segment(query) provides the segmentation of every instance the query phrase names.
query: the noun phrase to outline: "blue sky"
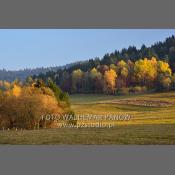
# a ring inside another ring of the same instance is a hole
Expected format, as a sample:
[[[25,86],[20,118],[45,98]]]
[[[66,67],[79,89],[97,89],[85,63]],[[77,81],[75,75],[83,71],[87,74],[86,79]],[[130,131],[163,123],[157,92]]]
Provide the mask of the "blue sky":
[[[139,49],[143,43],[148,47],[158,41],[163,41],[167,37],[175,34],[175,29],[152,29],[154,30],[148,29],[105,29],[0,29],[0,69],[4,68],[10,70],[17,70],[27,68],[44,67],[64,65],[76,61],[84,60],[96,57],[102,57],[105,53],[112,52],[115,50],[119,50],[130,45],[134,45]]]

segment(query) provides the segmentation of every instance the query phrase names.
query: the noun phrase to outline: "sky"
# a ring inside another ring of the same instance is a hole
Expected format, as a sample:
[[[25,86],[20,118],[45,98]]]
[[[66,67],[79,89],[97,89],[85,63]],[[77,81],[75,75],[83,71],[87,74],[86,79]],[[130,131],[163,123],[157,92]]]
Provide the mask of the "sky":
[[[170,36],[175,35],[175,29],[108,29],[0,29],[0,69],[4,68],[8,70],[17,70],[27,68],[45,67],[56,66],[60,66],[71,63],[77,61],[85,60],[97,57],[102,58],[106,53],[110,53],[116,50],[121,50],[122,48],[126,48],[131,45],[140,48],[142,44],[149,46],[153,44],[158,41],[164,41],[166,37]]]

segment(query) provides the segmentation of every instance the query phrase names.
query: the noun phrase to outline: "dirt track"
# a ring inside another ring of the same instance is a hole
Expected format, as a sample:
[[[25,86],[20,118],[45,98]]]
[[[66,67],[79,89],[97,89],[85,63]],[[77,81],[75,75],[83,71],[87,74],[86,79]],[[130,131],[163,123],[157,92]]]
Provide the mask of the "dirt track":
[[[117,104],[127,104],[141,106],[146,106],[161,107],[166,107],[175,105],[175,103],[166,101],[158,100],[148,100],[132,99],[125,99],[121,100],[115,100],[110,103]]]
[[[151,100],[147,99],[149,100],[145,99],[147,100],[137,99],[118,99],[110,101],[92,102],[91,104],[121,104],[126,105],[126,104],[130,105],[143,106],[161,107],[169,107],[175,105],[175,103],[174,102],[170,102],[161,100]]]

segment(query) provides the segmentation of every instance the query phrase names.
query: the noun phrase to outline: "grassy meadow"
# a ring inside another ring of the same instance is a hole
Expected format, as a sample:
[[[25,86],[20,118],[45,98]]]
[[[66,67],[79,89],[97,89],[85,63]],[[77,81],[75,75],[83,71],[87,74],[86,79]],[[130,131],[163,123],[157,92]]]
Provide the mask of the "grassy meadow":
[[[103,115],[112,114],[129,114],[132,118],[128,121],[116,121],[116,124],[122,125],[131,124],[175,124],[175,92],[166,92],[164,93],[154,93],[139,95],[118,96],[98,95],[93,94],[91,95],[86,94],[78,95],[74,95],[71,97],[72,107],[76,114],[99,114]]]
[[[66,144],[73,145],[77,144],[90,145],[113,144],[135,144],[139,145],[148,144],[158,145],[163,144],[170,144],[175,145],[175,129],[174,125],[170,124],[163,125],[159,125],[123,125],[118,127],[112,128],[82,128],[74,129],[70,128],[48,129],[36,130],[14,131],[0,131],[0,144],[17,144],[22,145],[20,144],[40,145],[44,144],[53,145],[60,144],[64,145]]]
[[[12,131],[0,131],[0,144],[69,144],[87,144],[85,145],[111,144],[175,144],[175,92],[166,92],[162,93],[158,93],[122,96],[99,95],[91,94],[87,94],[71,95],[71,107],[76,114],[93,114],[95,115],[99,114],[103,115],[110,114],[129,114],[132,118],[128,121],[115,121],[115,127],[109,128],[65,128],[51,129]],[[92,122],[98,122],[96,121],[89,121]],[[112,122],[110,121],[103,121],[106,122]],[[77,122],[83,122],[82,120]]]

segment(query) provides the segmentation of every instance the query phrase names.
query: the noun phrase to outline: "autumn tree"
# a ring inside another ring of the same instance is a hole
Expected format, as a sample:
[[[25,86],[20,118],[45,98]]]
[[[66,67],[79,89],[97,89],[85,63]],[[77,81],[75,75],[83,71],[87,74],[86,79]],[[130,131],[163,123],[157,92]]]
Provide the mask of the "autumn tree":
[[[159,74],[161,74],[171,76],[172,72],[168,63],[162,61],[158,61],[157,64],[157,69]]]
[[[117,86],[118,88],[125,87],[126,87],[127,83],[127,78],[129,73],[128,70],[128,66],[126,62],[122,60],[118,62],[117,65],[117,71],[116,69],[118,77],[117,80]]]
[[[82,81],[83,73],[81,69],[76,69],[78,70],[74,70],[72,73],[72,86],[73,92],[80,92],[82,87]]]
[[[172,87],[173,85],[173,77],[171,77],[172,73],[171,68],[170,70],[169,64],[163,61],[158,61],[157,64],[158,77],[157,80],[157,89],[160,90],[166,90],[170,89],[172,83]]]
[[[134,70],[134,62],[133,62],[130,60],[127,61],[128,74],[126,84],[127,86],[131,86],[135,83]]]
[[[98,72],[99,71],[103,76],[106,70],[107,72],[109,69],[110,68],[106,65],[99,65],[97,68]]]
[[[160,74],[158,77],[157,83],[158,81],[157,86],[157,90],[169,90],[171,86],[172,80],[170,76],[166,75]]]
[[[71,111],[70,106],[66,103],[68,98],[67,94],[63,92],[52,82],[47,83],[42,83],[42,81],[37,81],[31,85],[26,85],[26,84],[22,86],[14,84],[11,89],[6,89],[0,92],[0,127],[9,128],[19,128],[30,129],[46,127],[53,127],[54,121],[49,120],[48,122],[44,121],[41,117],[42,115],[63,114],[70,113]]]
[[[155,58],[154,57],[150,60],[146,58],[142,59],[141,59],[135,62],[134,69],[135,76],[137,81],[138,81],[141,86],[145,85],[149,87],[151,87],[152,86],[154,81],[156,80],[157,76],[157,62]]]
[[[15,84],[12,90],[12,94],[16,97],[19,97],[21,94],[21,87],[16,85]]]
[[[26,84],[31,85],[33,82],[34,81],[32,77],[30,75],[28,78],[27,76],[26,83]]]
[[[104,77],[105,87],[104,85],[104,90],[106,93],[110,93],[114,94],[115,89],[116,85],[116,80],[117,76],[116,72],[112,69],[111,69],[107,71],[105,71]]]
[[[90,82],[91,90],[94,92],[99,93],[97,92],[102,92],[103,86],[102,78],[102,74],[99,72],[98,72],[96,68],[93,68],[90,72],[89,74],[90,78]]]
[[[109,68],[115,70],[113,71],[117,71],[117,66],[114,64],[110,64]]]

